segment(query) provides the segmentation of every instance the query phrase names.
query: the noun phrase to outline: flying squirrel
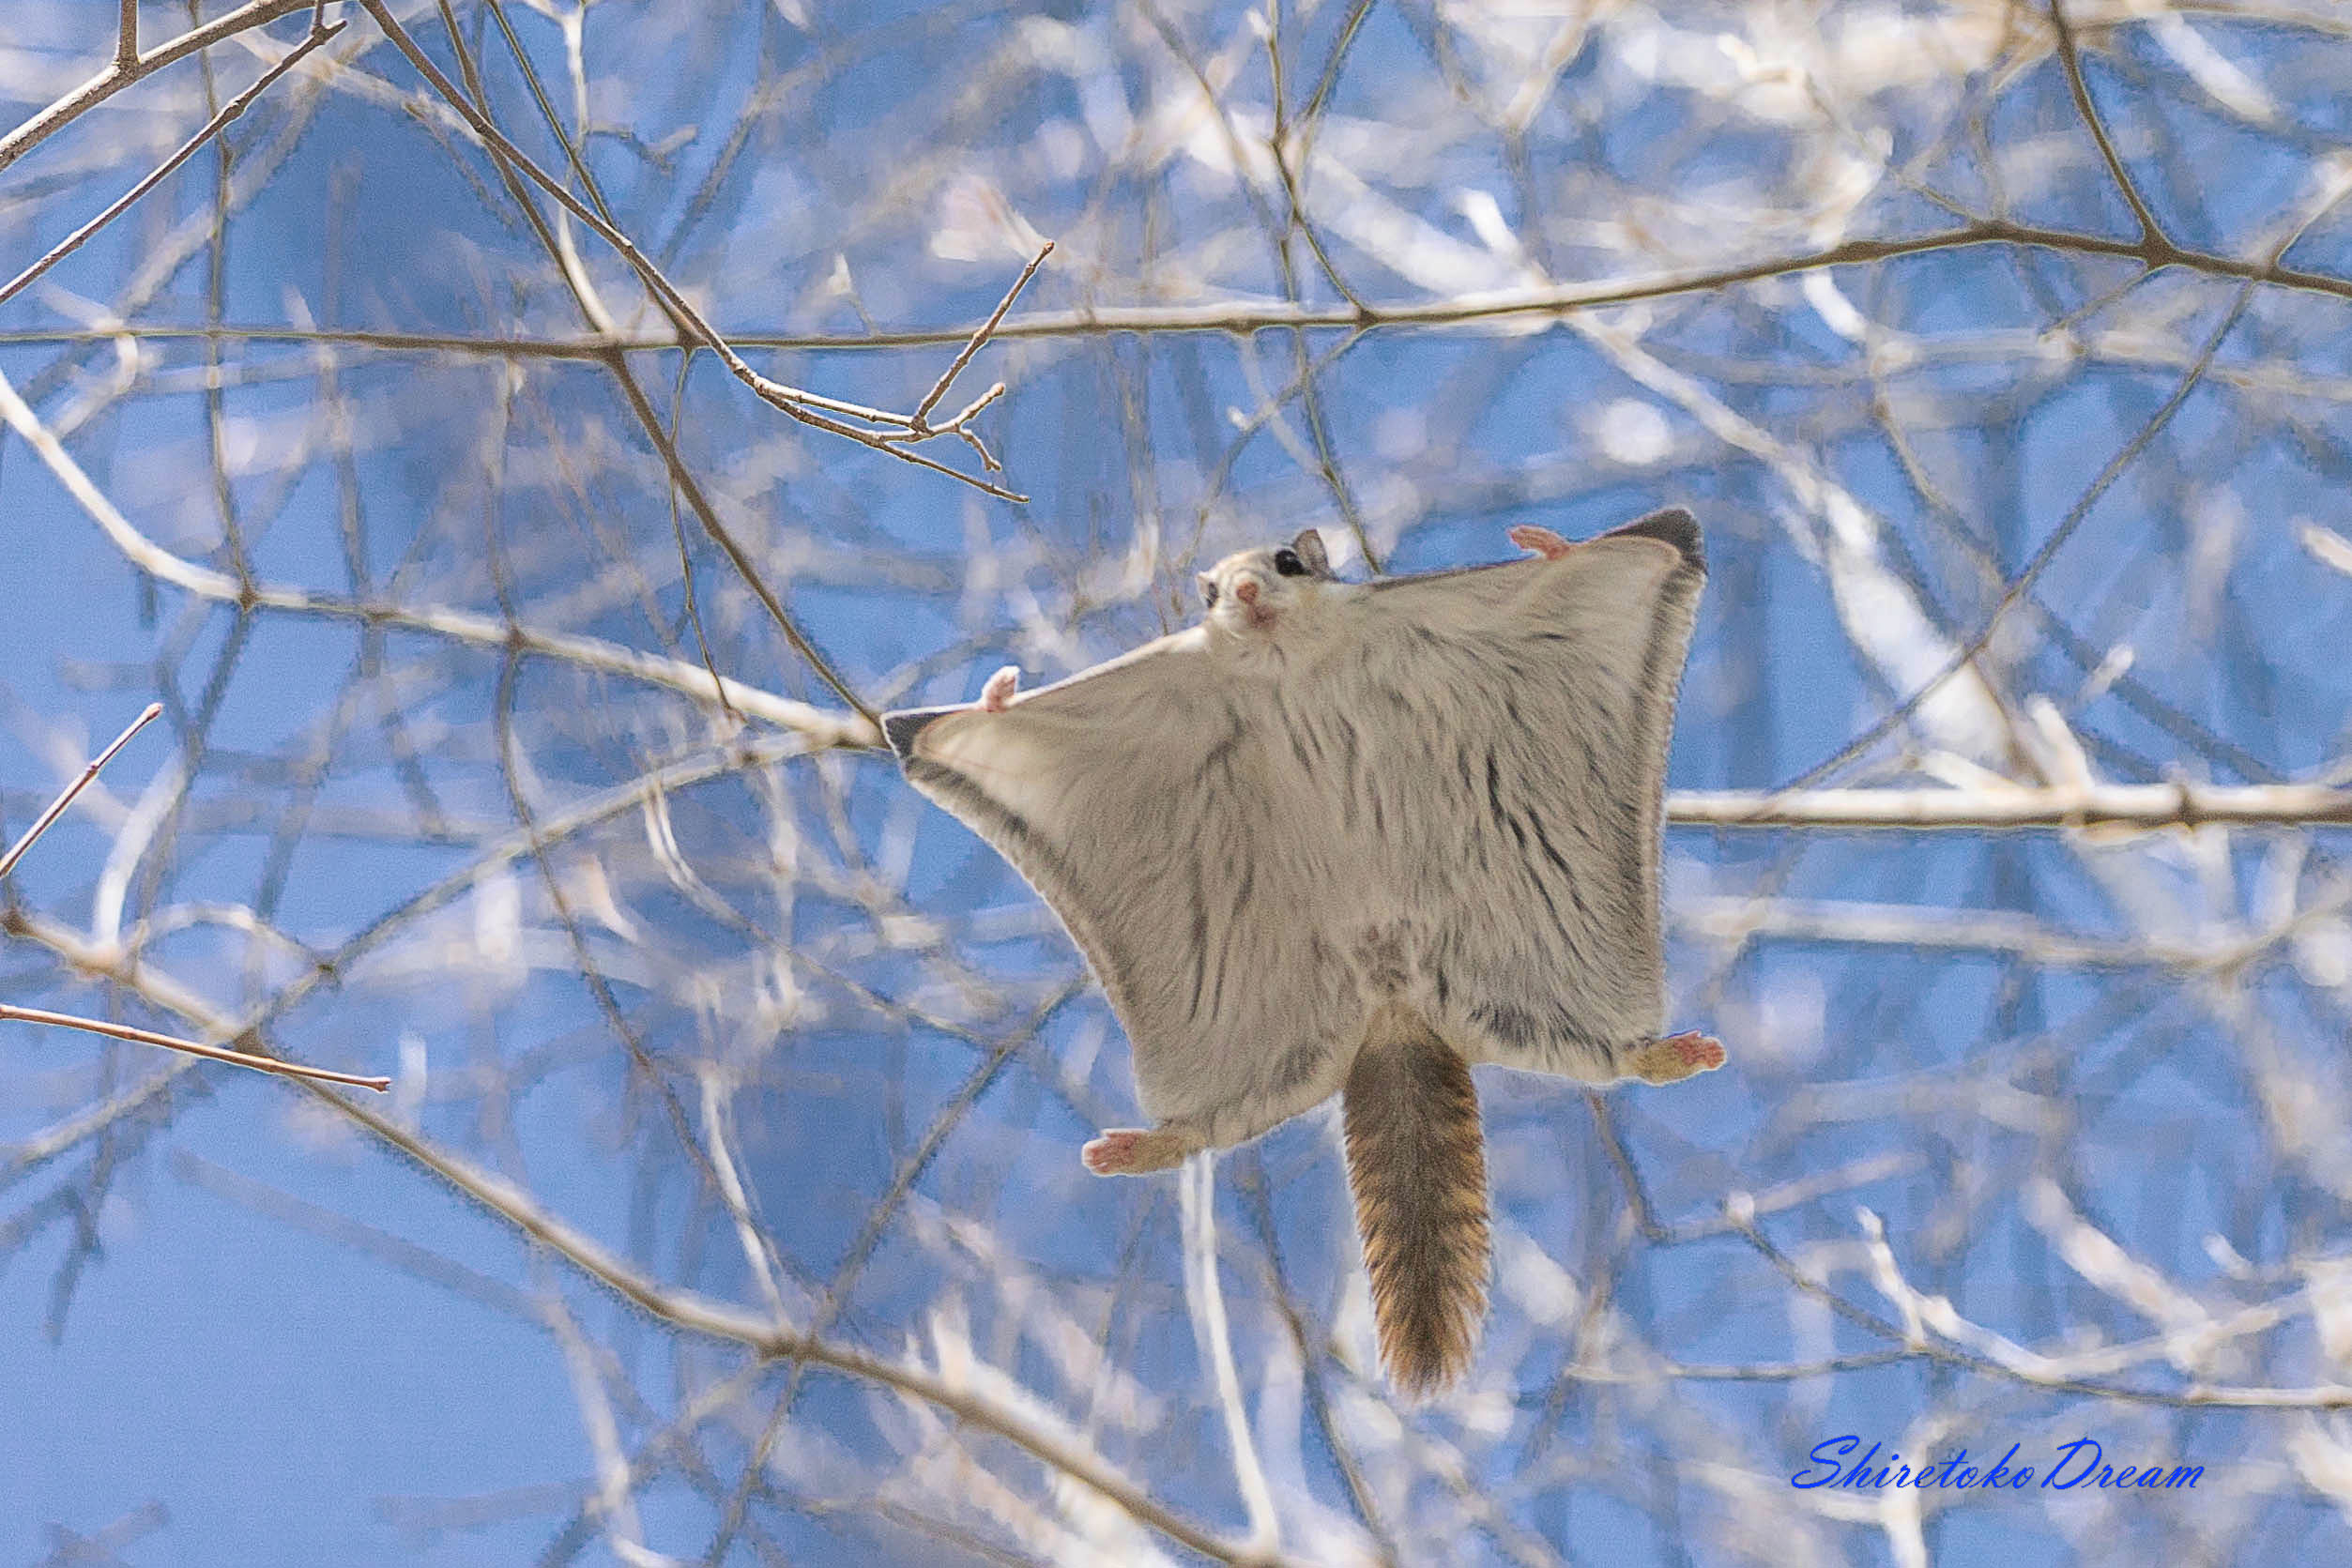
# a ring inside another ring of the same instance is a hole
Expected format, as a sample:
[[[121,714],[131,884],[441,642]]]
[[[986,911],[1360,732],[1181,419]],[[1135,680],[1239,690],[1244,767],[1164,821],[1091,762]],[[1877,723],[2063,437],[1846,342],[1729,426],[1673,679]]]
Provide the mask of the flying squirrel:
[[[1229,556],[1199,576],[1203,622],[1051,685],[1021,693],[1016,666],[998,670],[972,705],[887,713],[884,733],[912,784],[1000,851],[1046,899],[1086,956],[1131,1041],[1139,1104],[1155,1126],[1107,1131],[1083,1147],[1085,1166],[1105,1177],[1163,1171],[1201,1149],[1232,1148],[1340,1093],[1348,1173],[1383,1365],[1402,1393],[1442,1391],[1468,1368],[1485,1311],[1489,1251],[1484,1139],[1471,1064],[1488,1063],[1595,1082],[1671,1083],[1723,1064],[1722,1045],[1698,1032],[1664,1036],[1658,881],[1664,779],[1674,703],[1705,571],[1696,520],[1675,508],[1576,543],[1537,526],[1508,531],[1528,559],[1354,584],[1335,575],[1319,533]]]

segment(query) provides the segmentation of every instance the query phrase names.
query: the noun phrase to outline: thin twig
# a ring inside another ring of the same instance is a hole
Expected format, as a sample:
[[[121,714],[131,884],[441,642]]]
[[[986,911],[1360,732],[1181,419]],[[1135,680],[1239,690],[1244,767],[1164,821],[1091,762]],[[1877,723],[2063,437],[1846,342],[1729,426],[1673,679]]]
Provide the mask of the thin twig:
[[[89,762],[79,777],[68,784],[21,838],[0,858],[0,878],[8,875],[31,846],[69,806],[74,799],[96,779],[104,767],[142,729],[163,712],[161,703],[153,703],[141,712],[114,741]]]
[[[389,1089],[391,1080],[389,1076],[351,1074],[283,1060],[96,1019],[0,1003],[0,1021],[17,1021],[78,1030],[156,1046],[269,1073],[369,1088],[381,1092]]]
[[[879,716],[835,668],[788,612],[743,544],[725,524],[670,439],[655,407],[625,365],[613,362],[614,381],[664,465],[669,476],[712,540],[718,545],[793,648],[812,669],[857,715],[854,722],[867,738],[880,737]]]

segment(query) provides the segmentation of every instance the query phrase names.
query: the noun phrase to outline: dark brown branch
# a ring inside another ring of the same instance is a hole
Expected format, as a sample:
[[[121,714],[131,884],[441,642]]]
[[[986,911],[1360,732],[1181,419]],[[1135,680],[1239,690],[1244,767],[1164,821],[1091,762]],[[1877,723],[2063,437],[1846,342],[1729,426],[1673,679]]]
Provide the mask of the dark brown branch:
[[[2056,36],[2056,49],[2076,109],[2087,127],[2111,176],[2133,215],[2143,241],[2162,240],[2161,230],[2121,160],[2092,101],[2082,67],[2077,41],[2065,12],[2064,0],[2050,0],[2050,11]]]
[[[1704,293],[1770,278],[1980,246],[2008,245],[2136,261],[2150,269],[2170,267],[2352,300],[2352,280],[2181,248],[2164,240],[2132,241],[1993,219],[1908,238],[1850,240],[1824,250],[1708,270],[1664,274],[1655,278],[1458,296],[1417,303],[1368,304],[1362,310],[1297,307],[1271,301],[1230,301],[1194,306],[1102,307],[1007,318],[990,335],[996,340],[1043,340],[1117,333],[1246,333],[1277,328],[1354,331],[1404,327],[1442,330],[1531,315],[1563,315],[1634,302]],[[0,333],[0,343],[77,342],[134,336],[157,342],[210,335],[256,342],[324,343],[385,351],[471,353],[519,358],[597,360],[613,354],[695,347],[674,334],[591,335],[569,340],[507,339],[419,332],[313,329],[291,326],[216,328],[162,322],[78,330]],[[842,353],[927,347],[969,342],[975,327],[889,330],[854,335],[748,331],[727,335],[737,348]]]

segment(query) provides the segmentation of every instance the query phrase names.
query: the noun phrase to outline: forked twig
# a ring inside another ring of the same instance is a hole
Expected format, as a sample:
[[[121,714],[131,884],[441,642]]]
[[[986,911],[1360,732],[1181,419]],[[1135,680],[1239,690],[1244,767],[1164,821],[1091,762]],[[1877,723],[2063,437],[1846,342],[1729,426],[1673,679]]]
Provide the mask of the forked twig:
[[[910,416],[835,400],[787,386],[755,373],[750,385],[771,403],[786,399],[893,428],[878,432],[859,433],[859,438],[883,448],[908,445],[953,434],[971,447],[987,472],[1002,472],[1002,466],[977,434],[967,428],[970,420],[1006,392],[1005,383],[997,382],[946,422],[933,425],[928,418],[981,348],[992,338],[1014,303],[1055,248],[1054,241],[1045,240],[986,319],[976,327]],[[961,475],[956,475],[1009,499],[1026,499]]]
[[[287,1061],[111,1022],[0,1002],[0,1021],[16,1021],[78,1030],[173,1050],[271,1073],[382,1090],[389,1088],[389,1076],[352,1074]],[[8,875],[27,851],[139,731],[163,712],[161,704],[150,704],[123,732],[84,768],[0,860],[0,878]]]
[[[930,430],[926,419],[973,357],[997,329],[1006,313],[1055,248],[1053,240],[1046,240],[985,323],[978,327],[917,407],[911,418],[910,428],[918,434]],[[955,419],[945,429],[954,429],[1003,390],[1000,385]]]
[[[359,0],[387,38],[488,151],[610,246],[678,327],[682,337],[699,340],[741,385],[797,422],[839,435],[893,458],[946,475],[1002,499],[1023,503],[1029,498],[982,477],[958,470],[912,449],[911,440],[886,440],[883,432],[844,422],[834,414],[919,434],[919,417],[898,414],[817,394],[782,383],[755,371],[626,233],[549,174],[498,129],[411,38],[383,0]],[[1011,296],[968,346],[972,351],[985,340],[1012,300]],[[1015,294],[1043,259],[1043,251],[1015,286]],[[951,381],[970,353],[952,365],[946,380]],[[977,440],[968,431],[953,431],[969,443]]]

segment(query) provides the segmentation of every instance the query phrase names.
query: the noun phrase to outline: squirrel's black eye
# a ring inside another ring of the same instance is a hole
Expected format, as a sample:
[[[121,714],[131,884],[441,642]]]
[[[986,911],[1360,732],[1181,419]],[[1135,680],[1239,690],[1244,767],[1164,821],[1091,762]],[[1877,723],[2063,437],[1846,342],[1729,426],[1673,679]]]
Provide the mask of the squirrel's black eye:
[[[1204,577],[1200,584],[1200,589],[1205,608],[1214,609],[1219,599],[1219,588],[1216,583]]]
[[[1275,568],[1279,575],[1290,577],[1307,575],[1308,569],[1295,551],[1287,547],[1275,551],[1273,559]]]

